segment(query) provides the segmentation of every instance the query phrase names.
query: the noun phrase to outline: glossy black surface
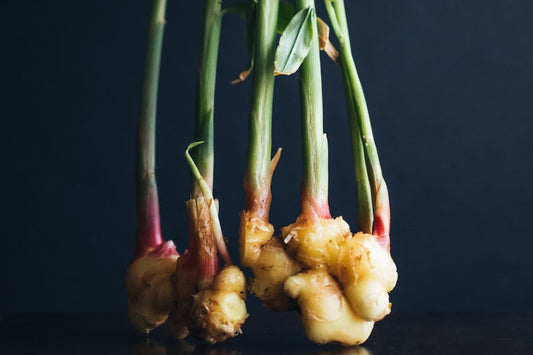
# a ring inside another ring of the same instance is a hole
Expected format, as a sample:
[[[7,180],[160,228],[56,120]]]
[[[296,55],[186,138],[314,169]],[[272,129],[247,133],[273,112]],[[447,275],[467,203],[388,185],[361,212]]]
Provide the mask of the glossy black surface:
[[[192,339],[182,342],[172,340],[163,329],[158,329],[149,335],[137,334],[130,326],[126,317],[121,315],[13,315],[3,316],[0,321],[0,354],[148,354],[185,354],[235,355],[254,354],[302,354],[325,355],[336,354],[349,355],[404,354],[533,354],[533,314],[517,315],[410,315],[394,314],[377,324],[371,337],[363,346],[348,348],[333,345],[321,346],[313,344],[305,339],[297,313],[255,315],[246,322],[243,334],[215,347],[198,344]]]

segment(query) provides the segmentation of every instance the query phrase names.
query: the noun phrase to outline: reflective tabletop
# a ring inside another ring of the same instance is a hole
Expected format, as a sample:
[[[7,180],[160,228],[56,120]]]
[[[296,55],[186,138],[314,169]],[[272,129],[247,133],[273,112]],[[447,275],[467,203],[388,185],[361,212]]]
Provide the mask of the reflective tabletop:
[[[533,354],[533,314],[496,315],[474,314],[433,314],[429,315],[393,314],[376,324],[373,332],[367,343],[357,347],[343,347],[335,344],[319,345],[308,342],[303,333],[298,315],[294,313],[252,315],[245,324],[243,334],[216,346],[207,346],[188,338],[184,341],[176,341],[170,338],[162,326],[149,335],[136,333],[131,327],[125,315],[88,314],[80,315],[58,314],[26,315],[3,315],[0,319],[0,354],[166,354],[199,354],[222,355],[261,354],[301,354],[324,355],[334,354],[351,355],[408,354]]]

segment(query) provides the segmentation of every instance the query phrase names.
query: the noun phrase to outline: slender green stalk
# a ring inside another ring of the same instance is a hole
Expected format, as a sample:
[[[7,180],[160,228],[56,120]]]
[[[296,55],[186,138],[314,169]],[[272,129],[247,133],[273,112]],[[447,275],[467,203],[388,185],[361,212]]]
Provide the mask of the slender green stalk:
[[[155,149],[157,96],[163,36],[165,19],[166,0],[155,0],[150,25],[141,101],[141,110],[138,127],[136,181],[137,199],[137,236],[136,257],[162,243],[157,188],[155,176]]]
[[[271,133],[272,111],[274,84],[274,65],[276,38],[276,32],[278,16],[279,0],[258,0],[256,4],[255,21],[254,63],[253,74],[251,114],[249,124],[248,164],[245,179],[245,188],[247,197],[246,208],[250,209],[259,208],[268,210],[269,206],[254,206],[254,202],[269,201],[270,190],[271,168]]]
[[[300,68],[300,80],[301,102],[303,153],[304,169],[303,173],[302,204],[302,213],[305,214],[307,209],[311,207],[320,217],[329,218],[328,195],[328,153],[327,140],[323,130],[323,109],[319,42],[316,21],[316,15],[313,10],[313,21],[311,21],[313,36],[309,53]],[[314,9],[314,0],[295,0],[295,12],[310,7]]]
[[[195,138],[198,141],[204,141],[205,143],[197,149],[194,155],[195,159],[198,163],[199,171],[212,190],[213,184],[214,156],[214,108],[216,77],[218,54],[221,26],[221,0],[205,0],[204,5],[204,21],[202,47],[201,59],[198,82],[197,93],[196,131]],[[192,178],[192,191],[193,197],[201,196],[202,192],[197,180]]]
[[[350,117],[349,121],[352,140],[353,144],[352,145],[354,160],[358,206],[358,220],[359,230],[365,233],[371,233],[373,224],[373,209],[372,194],[368,175],[364,147],[359,126],[357,123],[357,117],[355,109],[353,106],[353,100],[347,100],[348,110]],[[351,87],[345,86],[347,97],[352,97]],[[343,70],[343,74],[346,78],[347,73]]]
[[[354,100],[353,101],[354,93],[351,86],[346,84],[350,82],[349,74],[344,65],[342,69],[345,87],[349,117],[350,132],[352,139],[352,148],[354,157],[357,195],[358,203],[358,220],[359,230],[365,233],[371,233],[374,219],[373,212],[373,208],[372,193],[369,180],[366,162],[364,146],[358,122],[358,118]]]
[[[335,33],[339,42],[345,85],[347,92],[351,94],[347,97],[350,114],[350,119],[352,127],[357,124],[360,130],[359,134],[364,148],[366,161],[369,171],[372,193],[374,200],[374,210],[373,233],[378,235],[388,236],[390,225],[390,215],[387,186],[383,178],[377,150],[374,139],[368,110],[362,87],[352,54],[348,28],[344,4],[344,0],[325,0],[326,7]],[[354,151],[359,148],[360,143],[358,139],[353,139]],[[359,204],[359,208],[368,209],[367,214],[372,212],[365,202],[363,205]],[[363,221],[364,226],[367,222]],[[358,166],[362,163],[356,163]]]
[[[209,207],[209,212],[213,228],[214,235],[218,250],[227,265],[231,265],[232,263],[229,254],[227,250],[218,216],[217,208],[210,188],[208,184],[202,176],[197,166],[189,153],[189,150],[204,143],[203,141],[193,143],[188,146],[185,155],[191,169],[193,175],[196,180],[205,200]]]

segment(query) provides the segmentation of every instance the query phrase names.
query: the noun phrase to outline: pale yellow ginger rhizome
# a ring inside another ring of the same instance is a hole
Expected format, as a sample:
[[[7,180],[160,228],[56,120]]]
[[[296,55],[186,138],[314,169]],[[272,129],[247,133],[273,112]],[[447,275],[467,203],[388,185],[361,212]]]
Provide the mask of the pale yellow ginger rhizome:
[[[198,333],[202,339],[208,343],[214,344],[225,340],[230,337],[242,333],[241,328],[248,316],[245,301],[246,286],[245,285],[245,277],[238,267],[233,265],[227,266],[218,273],[211,287],[194,295],[191,314],[195,315],[190,318],[189,329],[193,335]]]
[[[147,333],[166,321],[169,313],[173,307],[173,287],[171,279],[176,267],[177,255],[173,255],[165,257],[159,257],[148,254],[137,259],[128,267],[126,275],[126,285],[128,313],[131,322],[136,329]]]
[[[341,217],[334,219],[306,218],[300,217],[297,222],[282,229],[281,238],[272,238],[273,228],[269,225],[263,228],[250,218],[241,220],[241,254],[243,265],[251,268],[255,275],[250,284],[251,291],[265,302],[267,307],[274,297],[290,297],[298,302],[305,331],[310,340],[319,343],[337,342],[347,345],[361,344],[368,338],[375,322],[389,314],[391,307],[388,294],[395,286],[397,279],[396,267],[389,253],[379,245],[375,236],[361,233],[352,234],[347,223]]]
[[[396,284],[397,278],[396,267],[389,253],[379,245],[375,236],[361,233],[351,234],[347,223],[340,217],[333,219],[310,219],[300,218],[297,222],[282,229],[282,237],[287,245],[287,251],[311,271],[290,277],[285,283],[284,288],[286,293],[297,300],[300,306],[305,330],[310,339],[320,343],[336,341],[348,345],[360,344],[368,338],[374,322],[381,319],[390,313],[389,293]],[[324,313],[326,304],[330,304],[331,312],[325,317]],[[338,298],[333,297],[332,293],[339,293]]]
[[[300,272],[302,268],[298,262],[289,256],[281,239],[273,237],[274,231],[274,227],[264,219],[253,216],[250,212],[244,211],[241,217],[239,245],[240,256],[242,265],[249,268],[253,271],[254,277],[249,282],[248,288],[250,292],[263,301],[266,308],[276,311],[285,311],[297,308],[295,302],[286,295],[283,289],[284,282],[287,278]]]

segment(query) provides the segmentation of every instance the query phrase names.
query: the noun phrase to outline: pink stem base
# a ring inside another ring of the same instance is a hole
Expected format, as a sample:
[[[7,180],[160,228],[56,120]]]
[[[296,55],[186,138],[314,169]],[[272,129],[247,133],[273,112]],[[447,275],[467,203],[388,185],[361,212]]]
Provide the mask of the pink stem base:
[[[145,255],[153,250],[163,243],[161,231],[157,188],[154,183],[149,185],[144,194],[143,191],[139,192],[141,200],[138,202],[137,211],[137,224],[136,245],[134,259],[136,259]]]
[[[376,236],[381,246],[386,250],[390,252],[390,225],[391,225],[389,197],[388,192],[386,188],[380,188],[377,193],[375,207],[374,220],[372,234]]]
[[[176,247],[173,241],[171,240],[162,243],[149,253],[148,255],[160,258],[166,258],[170,257],[179,256],[179,253],[177,252]]]
[[[301,212],[301,216],[308,218],[317,219],[331,219],[331,215],[328,201],[327,197],[320,199],[315,199],[308,193],[304,191],[302,194]]]

